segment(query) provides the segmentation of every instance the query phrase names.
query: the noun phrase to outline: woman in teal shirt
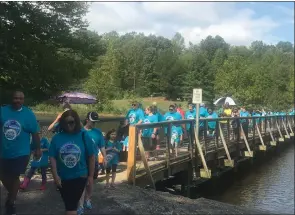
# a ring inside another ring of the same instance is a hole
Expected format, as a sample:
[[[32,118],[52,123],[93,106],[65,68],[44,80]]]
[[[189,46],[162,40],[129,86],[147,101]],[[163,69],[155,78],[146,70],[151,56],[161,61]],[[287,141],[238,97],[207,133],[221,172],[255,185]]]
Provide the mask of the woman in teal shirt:
[[[95,160],[93,143],[87,132],[83,131],[81,127],[80,119],[76,111],[72,110],[69,110],[63,113],[59,121],[60,122],[61,132],[56,134],[52,139],[49,150],[49,155],[52,168],[52,174],[55,182],[59,189],[62,198],[65,205],[66,215],[70,215],[77,214],[78,203],[84,190],[86,183],[92,185],[95,165]]]
[[[115,129],[111,129],[106,135],[106,143],[105,145],[107,157],[105,158],[107,162],[106,173],[106,188],[112,187],[113,189],[114,187],[114,182],[115,182],[117,166],[119,162],[119,155],[122,150],[122,144],[116,140],[117,138],[117,132]],[[112,169],[112,181],[110,186],[109,184],[110,176],[110,172]]]

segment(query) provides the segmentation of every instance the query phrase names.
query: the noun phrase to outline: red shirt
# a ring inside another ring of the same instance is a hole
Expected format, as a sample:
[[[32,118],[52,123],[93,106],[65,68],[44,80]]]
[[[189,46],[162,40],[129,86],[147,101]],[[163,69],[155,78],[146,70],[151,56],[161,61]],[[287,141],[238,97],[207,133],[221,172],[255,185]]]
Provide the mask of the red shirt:
[[[182,118],[183,120],[185,116],[185,112],[180,108],[177,108],[177,112],[179,112],[181,114]]]

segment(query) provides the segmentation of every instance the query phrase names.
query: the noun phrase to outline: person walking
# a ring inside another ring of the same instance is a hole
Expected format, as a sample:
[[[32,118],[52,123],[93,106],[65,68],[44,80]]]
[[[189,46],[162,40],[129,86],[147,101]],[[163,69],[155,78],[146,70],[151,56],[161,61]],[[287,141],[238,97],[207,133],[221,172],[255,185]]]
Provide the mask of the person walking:
[[[97,179],[98,175],[99,167],[98,158],[99,150],[104,158],[106,157],[105,146],[105,141],[102,133],[100,129],[96,128],[95,127],[95,123],[99,121],[99,117],[97,113],[95,112],[89,112],[86,117],[85,121],[85,125],[83,129],[89,136],[92,139],[93,143],[95,159],[94,178],[95,179]],[[93,184],[88,184],[85,189],[81,197],[77,213],[79,214],[83,214],[85,209],[91,210],[92,208],[91,198],[93,190]]]
[[[5,210],[7,215],[11,215],[16,214],[16,210],[15,203],[20,184],[19,176],[25,172],[31,152],[30,146],[31,138],[35,148],[34,155],[36,159],[40,159],[42,153],[40,147],[40,138],[38,133],[40,129],[34,114],[30,109],[23,105],[24,103],[24,93],[20,91],[14,91],[11,104],[0,108],[0,121],[2,136],[1,134],[0,155],[0,179],[8,194],[5,203]]]
[[[80,119],[76,111],[72,110],[69,110],[63,113],[59,121],[61,129],[61,132],[54,135],[51,142],[49,150],[49,154],[53,178],[58,188],[65,206],[65,215],[76,215],[77,213],[78,204],[84,190],[85,186],[93,183],[93,179],[95,166],[95,159],[93,142],[88,133],[82,130]]]
[[[48,139],[46,137],[42,137],[40,143],[41,141],[41,146],[42,156],[40,160],[32,160],[30,165],[31,167],[27,174],[26,175],[20,187],[21,190],[25,190],[28,186],[32,177],[35,173],[38,168],[42,169],[41,170],[42,180],[40,190],[45,190],[46,188],[47,177],[46,174],[48,167],[48,162],[49,156],[48,158],[49,143]]]
[[[106,146],[106,151],[107,155],[105,159],[107,161],[106,172],[106,183],[105,188],[115,188],[114,182],[115,183],[117,167],[119,162],[119,155],[122,150],[122,144],[118,141],[117,140],[117,132],[115,129],[111,129],[113,130],[108,131],[106,135],[106,143],[105,148]],[[110,173],[112,170],[112,177],[111,184],[109,183],[110,177]]]

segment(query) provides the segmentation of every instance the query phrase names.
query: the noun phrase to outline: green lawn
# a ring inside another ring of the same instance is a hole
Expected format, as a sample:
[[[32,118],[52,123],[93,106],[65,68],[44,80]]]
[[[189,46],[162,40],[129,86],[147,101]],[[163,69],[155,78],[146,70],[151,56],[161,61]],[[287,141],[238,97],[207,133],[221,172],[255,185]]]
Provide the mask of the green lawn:
[[[98,111],[100,116],[125,116],[126,112],[131,108],[131,104],[132,100],[130,99],[126,99],[124,100],[114,100],[112,101],[113,105],[113,110],[110,111],[109,112],[107,108],[104,112]],[[145,107],[151,105],[152,105],[153,102],[157,102],[157,105],[160,110],[164,112],[168,111],[169,105],[176,103],[182,105],[183,109],[187,110],[187,102],[173,101],[169,101],[165,100],[162,98],[139,98],[141,99],[137,99],[137,101],[141,102],[144,108]],[[37,116],[40,116],[45,118],[49,118],[54,117],[59,113],[62,111],[60,107],[56,106],[48,105],[44,104],[40,104],[34,107],[31,107],[34,112],[35,112]],[[75,109],[79,114],[80,115],[86,115],[87,112],[91,111],[95,111],[95,106],[93,105],[72,105],[73,109]]]

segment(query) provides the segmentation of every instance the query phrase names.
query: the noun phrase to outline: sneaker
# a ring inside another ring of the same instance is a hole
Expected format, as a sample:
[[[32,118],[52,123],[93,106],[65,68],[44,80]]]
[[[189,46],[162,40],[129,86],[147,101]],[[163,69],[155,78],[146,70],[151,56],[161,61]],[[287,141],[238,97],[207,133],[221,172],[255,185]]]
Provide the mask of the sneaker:
[[[16,209],[15,204],[10,204],[7,200],[5,205],[6,213],[4,214],[9,215],[16,215]]]
[[[84,204],[84,207],[87,209],[91,210],[92,209],[92,205],[90,200],[86,200]]]
[[[39,190],[44,191],[46,188],[45,184],[42,184],[39,189]]]
[[[83,207],[79,207],[77,211],[77,214],[80,215],[84,214],[84,208]]]

